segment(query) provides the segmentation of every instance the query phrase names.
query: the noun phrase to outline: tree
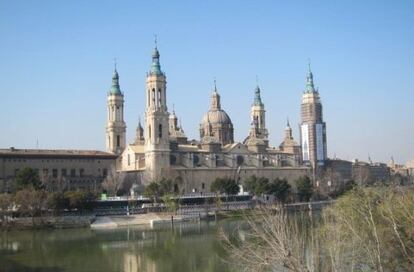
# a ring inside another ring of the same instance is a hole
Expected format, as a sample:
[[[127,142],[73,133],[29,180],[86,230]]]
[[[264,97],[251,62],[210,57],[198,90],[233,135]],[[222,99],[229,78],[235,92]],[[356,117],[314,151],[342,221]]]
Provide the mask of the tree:
[[[33,169],[28,167],[25,167],[17,172],[15,179],[16,189],[19,190],[26,188],[30,186],[37,190],[41,188],[42,186],[38,173]]]
[[[157,199],[161,196],[160,189],[160,185],[156,182],[150,182],[145,188],[144,195],[147,197],[152,198],[154,202],[157,202]]]
[[[0,212],[2,223],[3,226],[7,225],[8,219],[7,221],[8,216],[10,213],[13,206],[13,199],[11,194],[6,193],[2,193],[1,195],[0,193]]]
[[[178,189],[176,193],[175,187],[172,181],[173,180],[163,178],[158,182],[159,186],[160,194],[162,196],[168,194],[174,194],[178,193]]]
[[[30,186],[17,192],[15,196],[15,202],[20,213],[20,214],[25,215],[32,217],[33,223],[34,225],[34,216],[41,215],[42,209],[46,208],[47,200],[46,192],[39,190],[36,191],[32,186]]]
[[[300,217],[290,217],[281,206],[277,210],[263,209],[259,213],[244,216],[248,226],[247,230],[244,230],[240,239],[236,236],[228,235],[221,229],[221,239],[228,256],[229,261],[234,265],[237,271],[286,271],[293,272],[324,271],[316,267],[312,269],[311,265],[319,263],[313,260],[319,256],[313,254],[317,252],[317,248],[312,247],[304,248],[308,245],[309,237],[317,230],[314,226],[310,224],[310,221]]]
[[[169,212],[175,213],[178,209],[179,205],[178,204],[178,199],[174,197],[174,195],[169,193],[162,195],[162,200],[166,207]]]
[[[381,187],[361,188],[357,187],[341,197],[330,207],[323,211],[324,226],[322,232],[332,267],[331,271],[354,271],[364,266],[364,270],[381,271],[411,271],[414,266],[414,217],[412,212],[414,208],[414,189],[401,187]]]
[[[111,196],[116,196],[120,191],[124,183],[126,177],[126,173],[124,172],[117,172],[115,168],[116,167],[111,167],[107,175],[102,183],[102,188],[107,191],[107,193]]]
[[[246,190],[255,195],[259,196],[267,193],[269,189],[269,179],[262,177],[257,178],[255,175],[251,176],[252,177],[247,178],[245,182]]]
[[[313,186],[311,181],[309,177],[307,176],[302,176],[295,181],[297,190],[297,193],[300,201],[309,201],[313,193]]]
[[[47,195],[47,204],[48,208],[52,209],[55,214],[59,214],[62,210],[69,207],[68,199],[66,198],[65,197],[64,193],[58,192],[52,192]]]
[[[273,182],[269,184],[267,193],[274,195],[281,203],[285,202],[290,193],[291,186],[285,178],[281,179],[280,178],[276,178]]]
[[[64,196],[67,202],[69,209],[81,211],[85,210],[89,207],[88,205],[91,200],[90,198],[89,200],[87,193],[86,193],[82,191],[69,191],[64,193]]]
[[[216,178],[211,185],[210,190],[213,192],[220,193],[224,193],[228,195],[230,195],[237,194],[239,191],[239,187],[235,180],[228,178]]]

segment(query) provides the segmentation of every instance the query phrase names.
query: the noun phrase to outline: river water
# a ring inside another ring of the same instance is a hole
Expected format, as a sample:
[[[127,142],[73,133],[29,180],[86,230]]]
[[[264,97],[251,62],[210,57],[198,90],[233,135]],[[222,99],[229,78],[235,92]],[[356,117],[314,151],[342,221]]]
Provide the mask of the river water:
[[[224,220],[217,222],[203,222],[177,223],[172,227],[168,225],[160,226],[153,229],[134,227],[106,230],[76,229],[19,231],[5,232],[0,234],[0,271],[26,271],[30,272],[57,271],[108,271],[112,272],[121,271],[126,272],[151,271],[231,271],[230,265],[223,261],[224,253],[220,243],[219,232],[220,227],[228,233],[244,224],[240,220]]]

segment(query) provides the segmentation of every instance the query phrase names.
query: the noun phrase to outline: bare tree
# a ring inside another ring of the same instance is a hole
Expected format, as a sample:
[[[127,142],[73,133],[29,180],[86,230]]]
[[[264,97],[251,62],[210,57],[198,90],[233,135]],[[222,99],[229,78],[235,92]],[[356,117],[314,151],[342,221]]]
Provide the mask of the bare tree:
[[[23,215],[32,217],[32,222],[34,226],[34,216],[42,216],[42,210],[44,210],[47,204],[47,195],[44,191],[40,190],[36,191],[33,187],[29,187],[24,189],[17,192],[15,196],[15,202],[17,206],[19,212]]]
[[[319,267],[320,263],[318,254],[313,254],[320,252],[316,247],[309,250],[309,247],[318,246],[315,229],[311,220],[305,223],[304,218],[289,218],[283,208],[278,206],[277,210],[261,209],[259,216],[247,216],[248,230],[244,232],[243,239],[239,239],[236,243],[231,237],[223,232],[221,235],[224,241],[225,247],[230,256],[231,262],[241,271],[320,271]]]
[[[3,227],[4,226],[6,226],[8,222],[8,218],[10,213],[13,206],[13,199],[11,194],[6,193],[2,193],[1,195],[0,193],[0,213]]]
[[[414,190],[400,187],[391,188],[387,187],[358,189],[340,198],[334,205],[323,212],[324,224],[323,228],[324,246],[327,249],[333,271],[353,271],[365,266],[365,270],[384,271],[409,271],[414,265],[414,233],[413,229],[414,221],[414,216],[412,212],[414,208]]]
[[[117,172],[115,168],[116,167],[111,167],[111,168],[108,172],[108,174],[102,183],[102,188],[107,191],[109,195],[114,196],[117,194],[117,193],[122,187],[125,181],[126,177],[126,173],[124,172]]]

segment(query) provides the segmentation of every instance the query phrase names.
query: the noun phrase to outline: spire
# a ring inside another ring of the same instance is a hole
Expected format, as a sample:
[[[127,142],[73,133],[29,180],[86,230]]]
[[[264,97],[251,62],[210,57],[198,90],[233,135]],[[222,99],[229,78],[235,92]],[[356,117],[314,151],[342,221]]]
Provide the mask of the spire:
[[[184,132],[181,119],[180,117],[179,122],[179,128],[182,133],[184,133]]]
[[[289,118],[287,118],[287,125],[285,129],[285,140],[288,139],[293,139],[292,132],[292,130],[290,126]]]
[[[311,70],[311,64],[309,59],[308,61],[308,71],[307,76],[306,91],[309,92],[315,92],[315,89],[313,79],[313,74]]]
[[[120,89],[119,80],[119,75],[117,71],[117,66],[116,59],[114,59],[114,70],[112,78],[112,85],[110,89],[109,93],[113,95],[120,95],[122,94]]]
[[[139,120],[138,125],[136,131],[136,136],[134,144],[139,145],[137,144],[142,144],[144,141],[144,132],[143,128],[141,124],[140,117]]]
[[[260,91],[260,87],[257,85],[255,89],[255,94],[254,101],[253,105],[259,106],[263,106],[263,104],[261,98]]]
[[[211,105],[210,109],[213,110],[220,110],[221,108],[220,99],[220,95],[218,93],[216,83],[216,79],[214,79],[214,90],[211,99]]]
[[[157,37],[155,34],[155,47],[152,54],[152,64],[150,73],[153,74],[157,75],[161,75],[164,73],[161,71],[161,67],[159,59],[160,59],[160,55],[157,46]]]
[[[141,123],[140,117],[139,116],[138,129],[142,129],[141,130],[143,129]]]
[[[215,77],[214,80],[214,92],[217,93],[216,79]]]

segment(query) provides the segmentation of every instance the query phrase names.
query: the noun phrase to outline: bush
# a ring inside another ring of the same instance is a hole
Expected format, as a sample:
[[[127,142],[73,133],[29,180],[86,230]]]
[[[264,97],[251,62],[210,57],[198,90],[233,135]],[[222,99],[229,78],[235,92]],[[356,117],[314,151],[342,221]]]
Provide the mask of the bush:
[[[296,183],[297,193],[300,201],[309,201],[313,193],[313,186],[311,181],[309,177],[308,176],[304,176],[299,178],[294,182]]]
[[[40,179],[36,171],[31,168],[27,167],[18,171],[17,173],[14,181],[16,186],[16,189],[19,190],[26,188],[30,186],[37,190],[41,188],[42,186]]]
[[[224,193],[228,195],[233,195],[238,193],[239,191],[239,187],[235,180],[228,178],[216,178],[211,185],[210,190],[213,192],[220,193]]]
[[[274,195],[277,199],[277,200],[281,202],[285,202],[288,197],[290,193],[291,187],[287,180],[285,179],[276,178],[273,182],[269,184],[267,193],[270,194]]]

